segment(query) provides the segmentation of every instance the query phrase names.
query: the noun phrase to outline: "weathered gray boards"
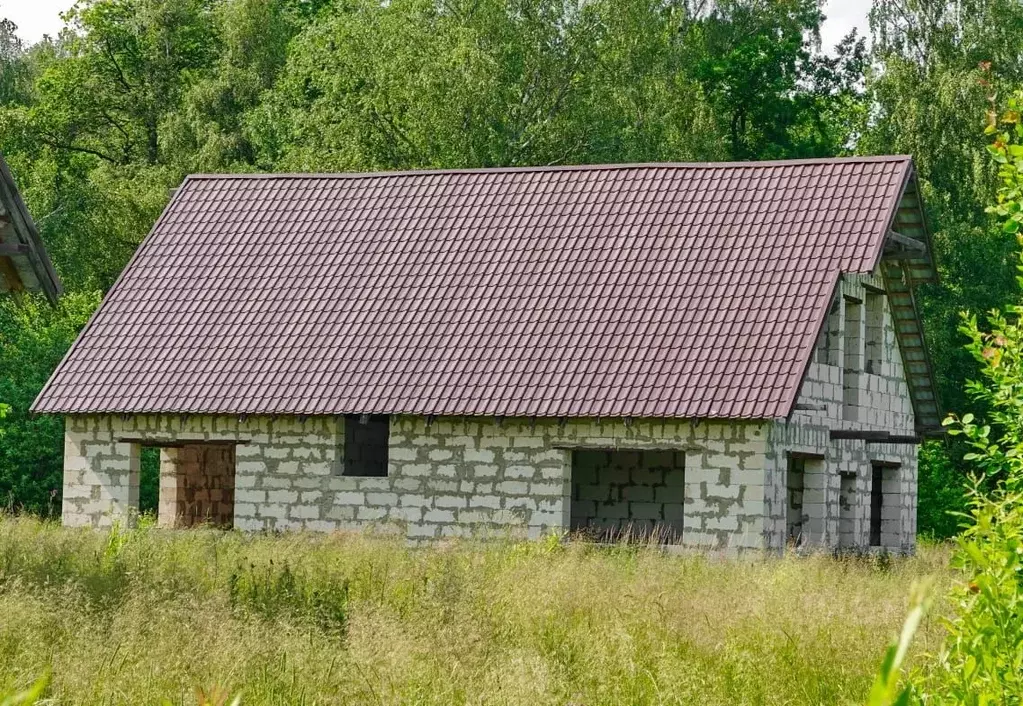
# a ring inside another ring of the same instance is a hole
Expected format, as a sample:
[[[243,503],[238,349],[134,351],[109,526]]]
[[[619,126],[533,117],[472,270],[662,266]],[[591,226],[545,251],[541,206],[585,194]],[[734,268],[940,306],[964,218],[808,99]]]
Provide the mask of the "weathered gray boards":
[[[39,235],[37,228],[24,203],[2,154],[0,154],[0,292],[40,292],[55,306],[62,292],[62,286]]]

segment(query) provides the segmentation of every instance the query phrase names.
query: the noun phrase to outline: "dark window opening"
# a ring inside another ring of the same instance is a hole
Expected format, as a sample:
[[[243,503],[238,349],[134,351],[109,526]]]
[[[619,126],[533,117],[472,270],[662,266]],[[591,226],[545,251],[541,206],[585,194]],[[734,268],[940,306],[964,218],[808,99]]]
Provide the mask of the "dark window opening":
[[[681,542],[684,526],[685,486],[685,452],[670,449],[614,450],[579,449],[572,452],[572,493],[570,529],[582,537],[600,542],[655,542],[659,544],[676,544]]]
[[[158,512],[160,481],[160,448],[151,446],[142,446],[140,457],[140,475],[139,508],[140,514],[150,516],[155,518]]]
[[[883,500],[883,468],[878,465],[872,465],[872,471],[870,505],[869,545],[873,547],[881,547],[882,512]]]
[[[787,489],[787,509],[786,520],[788,541],[797,545],[801,544],[804,538],[804,518],[803,507],[805,458],[790,455],[788,462],[786,483]]]
[[[385,416],[347,415],[345,419],[345,437],[343,476],[384,477],[388,476],[388,456],[389,418]]]
[[[865,372],[875,374],[882,374],[884,334],[884,295],[877,292],[867,292],[866,297],[866,353]]]

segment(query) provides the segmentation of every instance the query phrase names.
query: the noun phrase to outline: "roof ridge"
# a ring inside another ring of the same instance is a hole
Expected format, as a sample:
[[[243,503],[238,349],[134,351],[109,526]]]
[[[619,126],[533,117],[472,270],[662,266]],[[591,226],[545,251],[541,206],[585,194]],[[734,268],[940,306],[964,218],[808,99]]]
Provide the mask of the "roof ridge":
[[[524,173],[575,171],[615,171],[631,169],[712,169],[767,168],[793,166],[868,163],[909,162],[913,159],[910,155],[873,155],[840,157],[767,160],[704,162],[648,162],[568,165],[515,166],[440,169],[436,168],[384,171],[350,172],[321,172],[199,173],[187,175],[186,180],[245,179],[356,179],[453,174]]]

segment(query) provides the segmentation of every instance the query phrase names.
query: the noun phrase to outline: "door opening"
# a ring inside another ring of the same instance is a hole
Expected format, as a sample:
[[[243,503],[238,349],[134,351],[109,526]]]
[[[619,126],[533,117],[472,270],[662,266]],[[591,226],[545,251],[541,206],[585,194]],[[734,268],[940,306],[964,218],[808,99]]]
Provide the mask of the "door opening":
[[[839,532],[838,545],[840,549],[856,547],[855,520],[857,503],[856,484],[856,473],[842,473],[840,479],[839,518]]]
[[[786,521],[786,528],[787,542],[798,547],[805,541],[803,501],[805,474],[805,458],[797,456],[789,455],[786,473],[787,504]]]
[[[160,448],[158,522],[160,527],[191,527],[204,524],[225,528],[233,527],[234,514],[236,446],[232,444],[197,443]]]

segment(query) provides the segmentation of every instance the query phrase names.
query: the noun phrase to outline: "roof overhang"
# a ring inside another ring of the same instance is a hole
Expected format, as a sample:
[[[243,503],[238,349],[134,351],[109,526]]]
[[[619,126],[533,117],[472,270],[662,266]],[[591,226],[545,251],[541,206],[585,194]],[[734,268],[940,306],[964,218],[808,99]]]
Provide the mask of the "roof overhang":
[[[886,227],[877,233],[873,260],[861,274],[880,274],[888,297],[915,418],[915,439],[942,434],[944,430],[941,424],[943,416],[920,314],[915,296],[918,285],[938,283],[938,276],[933,257],[934,250],[931,234],[927,225],[917,177],[911,160],[907,160],[900,190],[885,207],[889,215]],[[828,311],[838,290],[841,277],[854,272],[838,272],[832,283],[832,296],[822,304],[818,311],[815,329],[818,337],[826,322]],[[800,385],[791,392],[788,419],[795,412]],[[806,350],[801,381],[810,365],[813,345]]]
[[[916,292],[919,285],[938,283],[937,269],[934,262],[932,237],[926,222],[918,181],[911,163],[905,177],[902,193],[894,212],[877,259],[877,266],[884,280],[914,411],[918,435],[930,435],[941,431],[942,411],[919,309],[916,302]]]
[[[17,293],[26,291],[42,293],[54,305],[62,292],[62,286],[45,249],[36,227],[23,202],[6,163],[0,154],[0,290]]]

